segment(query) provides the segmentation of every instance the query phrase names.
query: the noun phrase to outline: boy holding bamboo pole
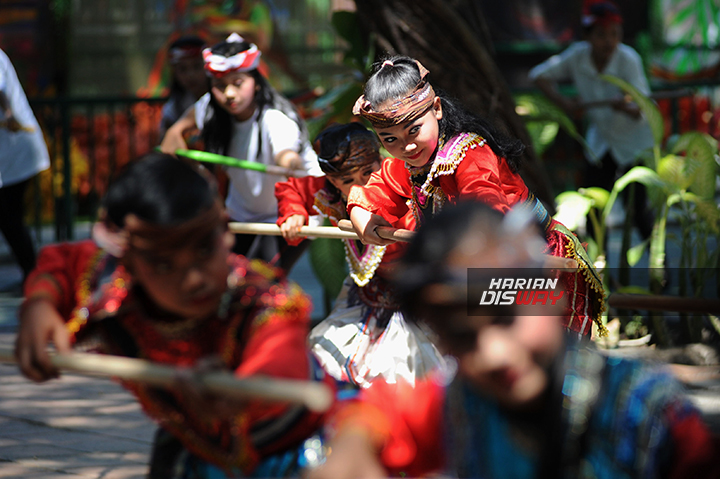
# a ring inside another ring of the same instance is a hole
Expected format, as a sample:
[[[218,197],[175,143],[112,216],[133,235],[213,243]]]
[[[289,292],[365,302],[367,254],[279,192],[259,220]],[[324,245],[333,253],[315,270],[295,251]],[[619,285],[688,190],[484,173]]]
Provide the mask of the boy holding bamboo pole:
[[[272,478],[298,472],[305,445],[319,442],[307,441],[321,425],[323,416],[299,406],[257,401],[240,401],[209,394],[194,383],[191,370],[226,369],[239,377],[262,376],[332,383],[309,354],[305,342],[308,330],[310,301],[298,286],[282,281],[271,267],[230,253],[234,237],[227,229],[227,219],[213,187],[193,166],[167,155],[154,153],[131,165],[111,186],[103,202],[101,218],[92,231],[95,240],[49,246],[42,251],[36,268],[28,278],[16,346],[16,356],[23,373],[32,380],[43,381],[59,375],[45,348],[52,341],[58,353],[67,353],[74,347],[186,368],[190,372],[178,380],[177,387],[161,389],[130,380],[122,384],[135,395],[147,414],[160,424],[150,464],[150,478],[258,475]]]

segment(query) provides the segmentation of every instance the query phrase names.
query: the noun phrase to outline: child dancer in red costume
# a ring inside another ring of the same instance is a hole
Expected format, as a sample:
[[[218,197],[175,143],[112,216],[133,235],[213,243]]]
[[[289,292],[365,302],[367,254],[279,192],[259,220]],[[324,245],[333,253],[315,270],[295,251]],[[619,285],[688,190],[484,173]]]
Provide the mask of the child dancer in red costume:
[[[403,379],[411,384],[431,371],[444,365],[444,360],[423,331],[413,324],[408,324],[398,309],[394,293],[388,282],[389,267],[384,258],[396,256],[401,247],[398,243],[384,246],[362,244],[358,241],[345,239],[346,258],[350,272],[329,316],[311,331],[309,341],[312,349],[326,370],[335,378],[365,388],[379,376],[391,384]],[[328,219],[333,226],[347,217],[346,206],[347,196],[353,185],[364,186],[372,173],[378,170],[382,161],[376,136],[358,122],[345,125],[335,125],[321,132],[314,143],[325,177],[305,177],[276,184],[279,212],[278,224],[289,244],[300,241],[298,232],[311,215],[320,215]]]
[[[571,297],[564,316],[566,328],[589,337],[593,320],[604,334],[601,316],[604,306],[602,285],[582,246],[572,232],[550,217],[545,208],[528,189],[518,172],[522,143],[502,136],[484,121],[459,107],[453,100],[442,94],[436,94],[427,77],[429,72],[417,61],[408,57],[398,56],[385,61],[366,83],[364,93],[357,101],[353,112],[370,121],[384,146],[394,158],[386,160],[378,173],[374,174],[364,187],[353,187],[348,199],[348,210],[354,227],[364,243],[382,245],[390,243],[376,235],[375,228],[379,226],[391,226],[413,230],[420,226],[425,218],[435,215],[446,205],[465,199],[484,202],[504,214],[518,204],[524,204],[533,210],[545,230],[549,255],[574,258],[581,269],[576,273],[561,273],[560,280]]]
[[[229,253],[234,239],[227,227],[227,219],[214,188],[193,166],[165,154],[152,154],[131,165],[109,188],[103,204],[102,220],[94,229],[94,236],[104,250],[90,240],[46,247],[41,253],[37,267],[28,278],[15,351],[24,375],[39,382],[59,375],[50,362],[45,348],[50,340],[61,354],[72,348],[96,349],[105,353],[140,358],[171,365],[192,367],[211,358],[240,377],[259,375],[331,382],[330,376],[325,376],[306,348],[310,303],[299,287],[279,279],[268,265]],[[124,386],[135,395],[147,414],[160,424],[151,461],[150,478],[186,478],[238,476],[276,477],[297,471],[304,441],[320,427],[322,417],[299,406],[226,400],[199,392],[188,394],[188,387],[164,391],[138,382],[124,382]]]

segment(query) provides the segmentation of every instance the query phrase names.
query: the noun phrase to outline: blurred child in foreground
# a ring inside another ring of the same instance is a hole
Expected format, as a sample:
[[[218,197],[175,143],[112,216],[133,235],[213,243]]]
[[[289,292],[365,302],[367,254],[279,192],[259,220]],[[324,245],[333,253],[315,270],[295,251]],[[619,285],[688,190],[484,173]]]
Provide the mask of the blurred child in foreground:
[[[396,285],[410,317],[426,322],[438,335],[441,347],[457,359],[457,375],[420,382],[414,389],[407,384],[389,385],[379,381],[361,393],[360,400],[341,409],[331,422],[331,454],[326,464],[311,474],[312,479],[384,477],[388,474],[414,477],[439,472],[466,478],[649,478],[719,477],[718,458],[709,431],[679,385],[666,371],[631,360],[605,357],[564,333],[561,318],[549,310],[537,311],[515,306],[487,308],[480,317],[467,315],[467,268],[534,268],[541,264],[542,241],[537,228],[515,211],[504,218],[484,205],[467,203],[445,210],[422,226],[400,265]]]
[[[332,383],[306,349],[310,301],[298,286],[282,281],[273,269],[259,261],[251,262],[230,252],[234,237],[227,228],[227,219],[214,187],[193,166],[168,155],[152,154],[133,164],[111,185],[104,200],[101,221],[94,227],[93,236],[102,249],[91,240],[49,246],[42,250],[37,267],[27,280],[15,352],[23,374],[38,382],[58,376],[45,348],[52,341],[60,354],[75,348],[144,359],[173,366],[206,369],[212,365],[243,377],[258,375]],[[297,473],[305,441],[320,427],[322,416],[301,407],[255,400],[239,401],[212,395],[185,380],[175,389],[162,389],[127,380],[122,385],[135,395],[146,413],[159,424],[151,460],[150,478],[192,478],[249,476],[274,477]]]

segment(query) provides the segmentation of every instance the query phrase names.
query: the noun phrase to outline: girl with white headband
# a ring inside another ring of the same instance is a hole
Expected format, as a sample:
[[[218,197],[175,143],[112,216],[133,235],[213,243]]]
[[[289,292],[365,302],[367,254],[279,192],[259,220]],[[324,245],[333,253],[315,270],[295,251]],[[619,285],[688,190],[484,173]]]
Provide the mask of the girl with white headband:
[[[167,132],[161,144],[162,151],[171,154],[187,147],[183,134],[199,127],[207,151],[250,161],[302,170],[313,176],[322,176],[316,156],[307,138],[306,127],[291,103],[276,92],[258,70],[261,54],[256,46],[234,32],[224,41],[203,51],[205,70],[211,78],[211,91],[198,100]],[[226,207],[232,221],[274,223],[277,218],[277,202],[274,195],[275,182],[280,178],[259,172],[236,168],[226,168],[229,183]],[[302,251],[302,247],[291,247],[280,237],[237,235],[234,251],[251,258],[260,258],[270,262],[281,252],[279,267],[288,270]]]

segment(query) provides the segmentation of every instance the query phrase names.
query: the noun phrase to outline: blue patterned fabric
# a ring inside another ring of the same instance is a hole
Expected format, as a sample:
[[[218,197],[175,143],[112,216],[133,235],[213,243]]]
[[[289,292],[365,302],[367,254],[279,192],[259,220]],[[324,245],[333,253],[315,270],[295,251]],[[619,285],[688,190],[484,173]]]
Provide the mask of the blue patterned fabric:
[[[669,466],[671,442],[670,409],[676,419],[698,413],[694,406],[684,397],[681,385],[662,369],[636,361],[617,358],[605,358],[595,351],[583,349],[581,354],[569,346],[563,371],[567,372],[563,381],[563,419],[557,427],[562,428],[565,442],[559,440],[555,451],[561,448],[566,452],[576,447],[578,452],[555,477],[614,479],[659,477]],[[468,385],[457,379],[448,386],[445,407],[447,456],[449,460],[448,473],[458,477],[518,479],[537,477],[543,449],[543,438],[535,444],[521,441],[509,415],[492,400],[479,394]],[[579,362],[594,358],[599,368],[586,367]],[[573,403],[582,405],[574,408]]]

